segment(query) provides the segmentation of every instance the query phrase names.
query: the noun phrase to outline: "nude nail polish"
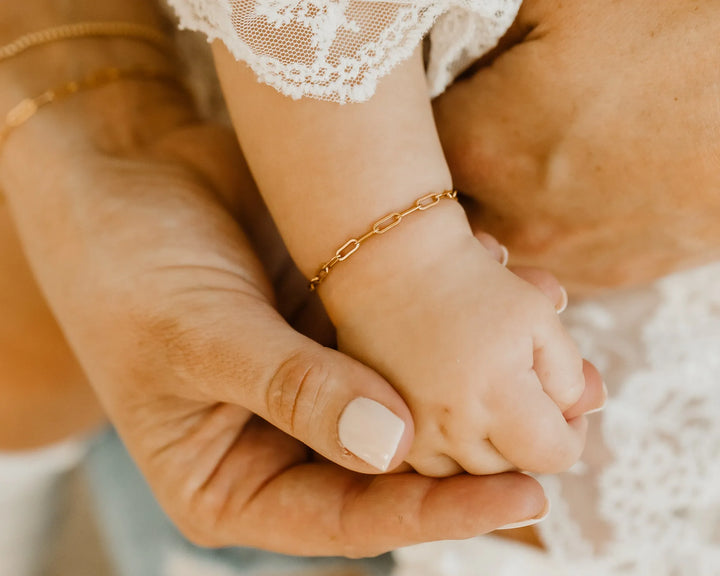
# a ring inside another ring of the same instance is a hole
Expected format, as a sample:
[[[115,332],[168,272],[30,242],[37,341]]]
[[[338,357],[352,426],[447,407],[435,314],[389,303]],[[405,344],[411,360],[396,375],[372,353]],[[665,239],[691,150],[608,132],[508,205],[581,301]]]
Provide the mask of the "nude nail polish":
[[[549,500],[546,500],[545,506],[539,515],[530,519],[506,525],[497,529],[498,530],[509,530],[522,528],[531,526],[536,524],[546,519],[550,512],[550,504]]]
[[[343,447],[359,458],[381,471],[386,471],[396,452],[405,429],[405,422],[386,407],[372,399],[361,397],[353,400],[347,405],[339,419],[338,428],[339,439]]]

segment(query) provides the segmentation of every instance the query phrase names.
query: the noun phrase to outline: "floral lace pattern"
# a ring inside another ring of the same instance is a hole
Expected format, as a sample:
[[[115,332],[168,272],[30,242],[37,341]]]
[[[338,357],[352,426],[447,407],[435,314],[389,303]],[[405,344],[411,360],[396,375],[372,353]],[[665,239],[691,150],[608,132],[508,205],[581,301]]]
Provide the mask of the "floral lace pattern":
[[[221,39],[237,59],[246,62],[256,74],[259,80],[294,98],[309,97],[342,103],[366,101],[374,94],[378,81],[399,63],[408,58],[432,27],[428,71],[429,93],[434,96],[442,92],[465,67],[496,44],[515,18],[522,0],[417,0],[404,2],[393,0],[382,2],[375,0],[167,0],[176,11],[182,27],[203,32],[210,40]]]
[[[592,554],[605,573],[661,576],[720,575],[720,289],[720,263],[661,279],[649,290],[630,291],[576,307],[568,317],[574,335],[583,342],[584,352],[597,361],[611,388],[611,400],[601,419],[598,438],[593,438],[583,458],[584,470],[556,479],[556,488],[568,503],[567,514],[558,513],[553,521],[540,530],[557,557],[570,562]],[[572,544],[559,529],[558,524],[575,525],[581,541]],[[579,504],[587,498],[596,505],[591,516]]]

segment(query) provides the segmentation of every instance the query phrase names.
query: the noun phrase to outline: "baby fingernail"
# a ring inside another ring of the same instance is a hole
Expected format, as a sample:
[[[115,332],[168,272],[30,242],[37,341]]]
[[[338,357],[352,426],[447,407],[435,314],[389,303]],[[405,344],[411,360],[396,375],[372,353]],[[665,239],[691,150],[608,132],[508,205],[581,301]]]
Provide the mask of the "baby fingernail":
[[[564,287],[560,285],[561,296],[561,300],[556,306],[556,310],[558,314],[563,313],[567,308],[569,301],[568,293]]]
[[[550,512],[550,503],[547,499],[544,507],[540,514],[530,519],[506,525],[497,529],[498,530],[509,530],[522,528],[531,526],[536,524],[546,519]]]
[[[601,412],[605,409],[607,401],[609,395],[607,386],[604,381],[602,385],[603,395],[603,402],[601,406],[586,413],[585,415],[590,415]]]
[[[501,244],[499,245],[501,252],[501,258],[500,262],[502,266],[507,266],[509,259],[509,252],[506,246]]]
[[[371,399],[361,397],[353,400],[347,405],[339,419],[338,428],[339,439],[343,447],[359,458],[381,471],[386,471],[396,452],[405,428],[405,422],[383,405]]]

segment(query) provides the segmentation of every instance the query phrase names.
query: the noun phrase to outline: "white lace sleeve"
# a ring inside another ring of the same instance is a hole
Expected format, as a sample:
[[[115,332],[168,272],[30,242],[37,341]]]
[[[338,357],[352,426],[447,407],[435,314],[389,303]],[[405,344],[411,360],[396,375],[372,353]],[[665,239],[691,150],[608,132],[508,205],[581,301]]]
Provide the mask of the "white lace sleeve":
[[[515,18],[522,0],[415,0],[411,1],[343,0],[167,0],[177,13],[182,27],[202,32],[211,40],[221,39],[237,59],[248,63],[261,81],[294,98],[306,96],[340,103],[365,101],[373,95],[379,79],[408,57],[432,28],[428,72],[430,95],[439,94],[469,63],[495,45]]]

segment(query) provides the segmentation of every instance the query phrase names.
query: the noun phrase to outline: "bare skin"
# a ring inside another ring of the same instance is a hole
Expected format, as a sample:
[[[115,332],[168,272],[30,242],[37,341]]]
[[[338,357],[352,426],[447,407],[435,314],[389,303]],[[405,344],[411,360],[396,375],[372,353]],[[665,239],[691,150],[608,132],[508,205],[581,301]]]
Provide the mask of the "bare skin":
[[[601,263],[607,273],[589,283],[581,281],[572,264],[582,265],[586,257],[585,244],[576,241],[567,253],[560,242],[552,243],[553,249],[540,249],[548,244],[518,241],[524,236],[535,237],[545,229],[559,230],[569,239],[573,239],[577,218],[585,217],[585,225],[591,221],[569,198],[575,198],[560,186],[557,193],[564,192],[563,201],[543,203],[529,194],[523,197],[524,202],[536,202],[537,207],[552,207],[552,211],[540,211],[543,219],[536,225],[537,215],[516,206],[519,216],[504,215],[513,225],[502,224],[494,209],[475,222],[484,222],[501,235],[502,239],[513,247],[513,261],[547,262],[581,293],[605,287],[613,280],[639,282],[676,268],[711,259],[717,246],[717,239],[709,223],[718,222],[712,198],[702,191],[717,190],[717,170],[706,170],[707,165],[717,168],[712,136],[716,133],[717,119],[711,93],[708,97],[697,85],[716,87],[717,71],[702,66],[709,54],[706,43],[699,47],[717,25],[717,16],[700,19],[691,27],[697,35],[695,49],[686,44],[691,21],[670,19],[664,3],[663,10],[644,10],[634,21],[641,25],[655,13],[667,18],[665,30],[676,28],[675,34],[659,35],[653,46],[665,59],[666,82],[674,90],[656,91],[647,89],[645,107],[655,116],[666,110],[664,95],[667,91],[679,93],[678,100],[670,104],[674,112],[690,97],[698,100],[681,108],[690,118],[703,117],[692,126],[696,133],[688,136],[702,153],[685,157],[682,166],[675,156],[664,150],[687,132],[687,123],[673,123],[653,132],[651,122],[639,123],[636,128],[642,136],[635,141],[632,156],[653,160],[653,170],[621,172],[625,178],[611,178],[595,172],[582,171],[588,164],[575,160],[573,173],[591,202],[597,193],[594,208],[607,210],[608,226],[623,234],[629,243],[616,241],[615,236],[596,224],[588,246],[599,246],[601,237],[613,251],[614,257],[595,261]],[[599,95],[605,82],[605,72],[599,76],[571,74],[573,69],[568,60],[568,41],[579,56],[592,55],[593,60],[599,56],[616,68],[628,65],[607,47],[608,37],[590,34],[567,38],[557,31],[563,17],[575,16],[578,8],[571,5],[537,1],[527,2],[520,22],[544,21],[550,29],[544,37],[534,41],[548,52],[542,55],[556,62],[564,64],[564,68],[544,67],[548,77],[542,78],[541,66],[535,66],[537,56],[533,50],[518,46],[513,57],[505,59],[508,67],[500,74],[502,59],[491,69],[475,77],[472,83],[460,84],[439,101],[437,108],[441,133],[451,167],[462,188],[492,207],[492,199],[485,190],[493,182],[492,191],[509,198],[516,193],[516,185],[526,182],[529,190],[534,190],[539,178],[513,176],[509,170],[498,170],[497,180],[487,167],[489,161],[497,161],[500,168],[504,166],[503,158],[513,145],[529,151],[523,158],[541,162],[554,139],[559,139],[572,117],[564,103],[554,98],[555,90],[561,93],[593,93],[594,85]],[[669,251],[667,256],[652,254],[654,266],[641,265],[643,252],[655,247],[643,242],[637,227],[624,229],[622,205],[604,205],[600,199],[608,197],[608,190],[621,190],[624,198],[648,189],[662,189],[668,198],[679,197],[690,189],[696,193],[683,195],[687,211],[694,205],[693,222],[707,223],[696,228],[704,234],[691,236],[698,241],[692,250],[682,246],[686,239],[683,221],[678,221],[674,212],[655,208],[635,215],[650,217],[650,225],[666,231],[668,241],[661,245]],[[638,123],[641,118],[626,108],[608,110],[603,126],[605,130],[595,136],[586,133],[582,139],[598,155],[609,154],[607,162],[613,160],[616,168],[623,166],[624,154],[612,154],[619,130],[611,131],[612,122],[624,125],[633,119]],[[519,132],[514,139],[503,140],[497,114],[500,105],[518,98],[513,122],[517,122]],[[40,75],[30,86],[24,85],[3,97],[2,106],[6,109],[29,91],[47,88],[53,72],[39,70]],[[528,91],[523,81],[512,73],[512,66],[521,74],[531,68],[537,71],[534,77],[539,89]],[[546,122],[550,135],[544,145],[523,143],[523,137],[538,138],[539,126]],[[640,92],[642,67],[637,63],[629,77],[638,79],[629,85]],[[590,32],[597,22],[588,16],[571,21],[577,26],[582,25]],[[156,489],[168,492],[171,485],[167,479],[155,477]],[[0,24],[4,32],[12,33],[8,19],[2,18]],[[717,10],[709,3],[691,3],[703,10]],[[490,140],[479,137],[478,132],[487,130],[494,136]],[[670,55],[687,49],[688,54],[676,60]],[[697,67],[688,70],[679,64],[696,61]],[[604,4],[609,15],[622,8]],[[76,374],[66,357],[61,363],[70,367],[68,374]],[[458,120],[452,129],[451,109],[455,111]],[[64,345],[52,339],[50,351]],[[646,136],[659,134],[663,137],[658,141]],[[576,97],[573,102],[580,108],[581,98]],[[43,305],[35,301],[27,310]],[[473,166],[482,177],[473,177]],[[652,71],[645,83],[657,75]],[[10,87],[4,76],[2,86]],[[676,42],[678,34],[682,36],[683,42]],[[591,9],[585,2],[582,11]],[[624,119],[623,109],[631,117]],[[668,62],[677,64],[668,69]],[[632,104],[630,96],[624,100]],[[691,180],[694,186],[685,186]]]
[[[583,295],[619,286],[644,283],[673,271],[720,258],[720,150],[718,146],[720,78],[716,40],[720,34],[720,7],[716,2],[675,0],[659,3],[650,0],[573,2],[527,0],[502,53],[492,64],[455,85],[434,104],[443,146],[457,186],[476,202],[471,208],[473,223],[493,233],[510,248],[513,262],[544,267],[554,272],[573,295]]]
[[[294,554],[366,556],[415,542],[445,538],[463,538],[538,515],[546,504],[540,486],[527,476],[508,474],[483,478],[464,475],[441,481],[410,473],[373,477],[349,471],[361,467],[334,439],[338,412],[348,394],[375,394],[409,420],[407,443],[412,440],[412,424],[406,407],[388,384],[366,367],[293,331],[274,308],[271,284],[236,221],[245,222],[254,239],[264,233],[250,196],[236,194],[252,184],[231,132],[199,120],[186,96],[177,87],[161,83],[124,81],[54,104],[11,135],[0,158],[0,180],[25,250],[43,292],[104,407],[165,509],[188,538],[205,545],[249,545]],[[21,98],[105,65],[130,65],[139,60],[164,67],[166,60],[147,46],[127,41],[81,41],[27,55],[0,69],[0,106],[6,110]],[[113,5],[122,12],[112,17],[156,23],[141,0]],[[90,2],[75,18],[110,18],[92,11]],[[317,459],[305,444],[344,466]],[[299,397],[299,385],[325,412]],[[41,14],[51,14],[46,2],[37,2]],[[41,157],[44,170],[28,170]],[[409,446],[404,446],[396,455],[401,461]],[[51,23],[31,18],[34,27]],[[280,270],[282,263],[276,260],[268,269]],[[3,34],[13,31],[3,18]]]
[[[434,102],[436,122],[456,185],[467,195],[471,222],[497,235],[511,249],[511,261],[551,269],[574,296],[579,297],[622,286],[645,283],[672,272],[720,258],[720,150],[718,146],[720,77],[715,46],[720,29],[720,7],[714,2],[653,2],[649,0],[574,2],[525,0],[517,21],[497,52]],[[514,532],[515,539],[540,545],[532,528]]]
[[[0,450],[22,450],[40,447],[92,430],[104,421],[105,417],[80,367],[68,346],[29,269],[5,205],[0,205],[0,298],[3,320],[0,324],[0,395],[4,400],[0,404]]]
[[[44,299],[27,262],[0,183],[0,296],[3,320],[0,326],[0,395],[3,399],[0,409],[0,450],[32,449],[91,431],[105,422],[105,416],[62,332]],[[61,78],[68,78],[90,64],[93,57],[87,49],[91,45],[85,42],[70,59],[65,46],[44,54],[46,68],[55,70],[49,77],[40,66],[35,74],[16,73],[28,65],[34,67],[34,59],[20,58],[0,64],[0,75],[3,79],[0,101],[3,113],[27,95],[39,93]],[[27,32],[51,26],[61,21],[81,19],[91,3],[84,1],[65,3],[41,0],[24,3],[7,3],[0,8],[0,44]],[[100,18],[121,19],[123,12],[110,2],[94,8]],[[136,18],[149,23],[157,22],[155,10],[144,7],[137,11]],[[29,165],[36,167],[42,162],[36,156]],[[11,77],[18,81],[4,81]]]
[[[415,438],[406,462],[426,476],[451,476],[461,471],[488,475],[515,469],[548,473],[563,471],[576,462],[583,450],[587,420],[567,417],[565,413],[578,402],[586,389],[582,357],[561,324],[555,309],[536,289],[498,265],[476,239],[461,206],[454,202],[440,202],[438,206],[404,223],[380,241],[371,242],[329,276],[317,290],[338,332],[339,349],[380,372],[402,396],[413,414]],[[344,106],[308,99],[295,101],[258,82],[250,69],[215,43],[216,62],[233,123],[254,176],[292,256],[307,276],[353,232],[428,193],[453,187],[437,136],[419,51],[384,78],[371,101]]]

